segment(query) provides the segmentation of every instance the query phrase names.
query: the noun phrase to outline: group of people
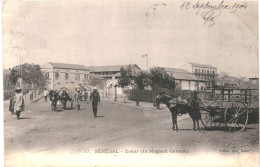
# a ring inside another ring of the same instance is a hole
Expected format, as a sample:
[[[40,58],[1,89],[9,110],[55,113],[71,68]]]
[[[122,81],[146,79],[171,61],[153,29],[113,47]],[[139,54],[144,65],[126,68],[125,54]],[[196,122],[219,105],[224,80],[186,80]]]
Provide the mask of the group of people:
[[[98,92],[96,87],[94,87],[92,92],[90,96],[90,101],[92,102],[92,106],[94,117],[95,118],[97,118],[97,108],[99,103],[101,106],[100,97],[100,96]],[[82,96],[80,90],[81,89],[77,89],[76,94],[75,92],[74,98],[76,102],[76,110],[80,110],[80,102],[82,98]]]
[[[20,118],[20,113],[25,110],[24,109],[25,106],[24,101],[22,90],[20,87],[17,87],[14,91],[14,92],[10,100],[9,110],[13,115],[16,114],[18,121]],[[97,108],[99,103],[101,106],[100,97],[96,87],[94,87],[92,92],[90,96],[90,101],[92,102],[92,106],[94,117],[95,118],[97,118]],[[76,110],[80,110],[80,102],[82,98],[82,95],[79,88],[77,88],[74,97],[74,99],[76,103]],[[45,102],[47,102],[47,97],[49,94],[49,93],[45,87],[44,94]],[[29,90],[30,100],[34,99],[33,98],[33,90]]]

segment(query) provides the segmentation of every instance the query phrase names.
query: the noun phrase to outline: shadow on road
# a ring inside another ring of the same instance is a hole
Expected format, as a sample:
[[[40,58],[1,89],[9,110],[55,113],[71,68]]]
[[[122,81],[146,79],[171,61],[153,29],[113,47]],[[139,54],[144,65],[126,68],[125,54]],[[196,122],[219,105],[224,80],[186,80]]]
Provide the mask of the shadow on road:
[[[30,119],[30,117],[21,117],[18,119]]]
[[[228,133],[232,133],[240,131],[238,130],[229,130],[229,127],[213,127],[215,128],[211,127],[213,128],[203,128],[200,130],[207,131],[222,131]],[[250,129],[256,129],[254,128],[247,127],[242,131],[246,131]]]
[[[97,116],[97,118],[102,117],[106,117],[104,116]]]

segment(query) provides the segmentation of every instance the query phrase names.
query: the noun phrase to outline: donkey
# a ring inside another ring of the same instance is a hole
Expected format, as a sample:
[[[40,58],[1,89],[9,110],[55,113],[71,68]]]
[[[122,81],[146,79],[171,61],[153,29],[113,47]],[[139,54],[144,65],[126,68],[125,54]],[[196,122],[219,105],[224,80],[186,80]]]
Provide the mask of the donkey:
[[[158,107],[160,103],[164,103],[168,107],[171,112],[172,116],[172,121],[173,125],[172,130],[178,132],[177,117],[177,115],[180,115],[188,113],[192,119],[193,121],[193,130],[196,131],[194,130],[200,131],[199,123],[199,119],[201,119],[201,115],[199,107],[199,103],[193,99],[184,99],[180,100],[180,97],[176,97],[168,95],[163,92],[158,95],[157,94],[156,101],[153,103],[154,107]],[[196,125],[197,123],[197,127]],[[176,126],[176,130],[175,128]]]

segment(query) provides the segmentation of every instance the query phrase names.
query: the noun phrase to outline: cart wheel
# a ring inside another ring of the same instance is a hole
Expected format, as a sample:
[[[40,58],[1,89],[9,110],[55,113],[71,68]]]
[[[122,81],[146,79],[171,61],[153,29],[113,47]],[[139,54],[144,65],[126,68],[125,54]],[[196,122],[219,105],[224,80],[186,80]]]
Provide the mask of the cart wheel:
[[[245,104],[241,102],[232,102],[226,107],[225,111],[224,120],[227,128],[231,131],[231,130],[238,131],[243,131],[247,124],[248,120],[248,110]]]
[[[204,110],[202,109],[200,110],[201,114],[201,122],[205,128],[216,128],[220,126],[222,121],[223,120],[221,115],[221,111],[217,109],[215,110]]]

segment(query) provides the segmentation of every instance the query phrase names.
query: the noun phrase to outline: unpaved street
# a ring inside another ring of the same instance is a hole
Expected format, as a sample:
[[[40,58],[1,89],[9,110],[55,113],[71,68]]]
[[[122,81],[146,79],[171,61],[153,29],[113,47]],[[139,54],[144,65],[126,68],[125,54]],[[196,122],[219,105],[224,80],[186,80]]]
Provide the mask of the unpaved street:
[[[171,129],[171,116],[169,111],[165,110],[156,110],[152,107],[147,111],[139,110],[121,105],[114,104],[110,102],[102,101],[102,106],[99,105],[98,118],[94,118],[91,109],[91,104],[82,101],[81,111],[71,110],[61,110],[57,112],[52,112],[49,103],[42,100],[26,106],[26,111],[21,114],[21,119],[17,121],[14,115],[11,115],[7,108],[7,103],[5,103],[4,120],[5,162],[6,166],[23,166],[20,164],[30,164],[30,166],[41,166],[42,162],[46,166],[51,165],[58,166],[64,166],[67,159],[61,160],[59,156],[65,155],[76,156],[86,156],[85,161],[88,156],[97,157],[105,156],[112,157],[137,156],[141,158],[144,154],[157,157],[170,156],[195,156],[201,153],[205,153],[220,156],[230,157],[248,155],[255,156],[259,148],[259,131],[258,124],[254,124],[248,125],[245,131],[240,133],[238,132],[234,133],[227,131],[223,128],[216,130],[207,131],[203,129],[200,131],[192,131],[192,121],[187,114],[182,116],[178,117],[179,132],[173,132]],[[91,158],[88,162],[92,165],[101,164],[105,165],[97,159]],[[82,160],[81,164],[87,165]],[[59,163],[53,161],[59,159]],[[80,163],[77,160],[74,164]],[[257,161],[253,164],[258,165]]]

